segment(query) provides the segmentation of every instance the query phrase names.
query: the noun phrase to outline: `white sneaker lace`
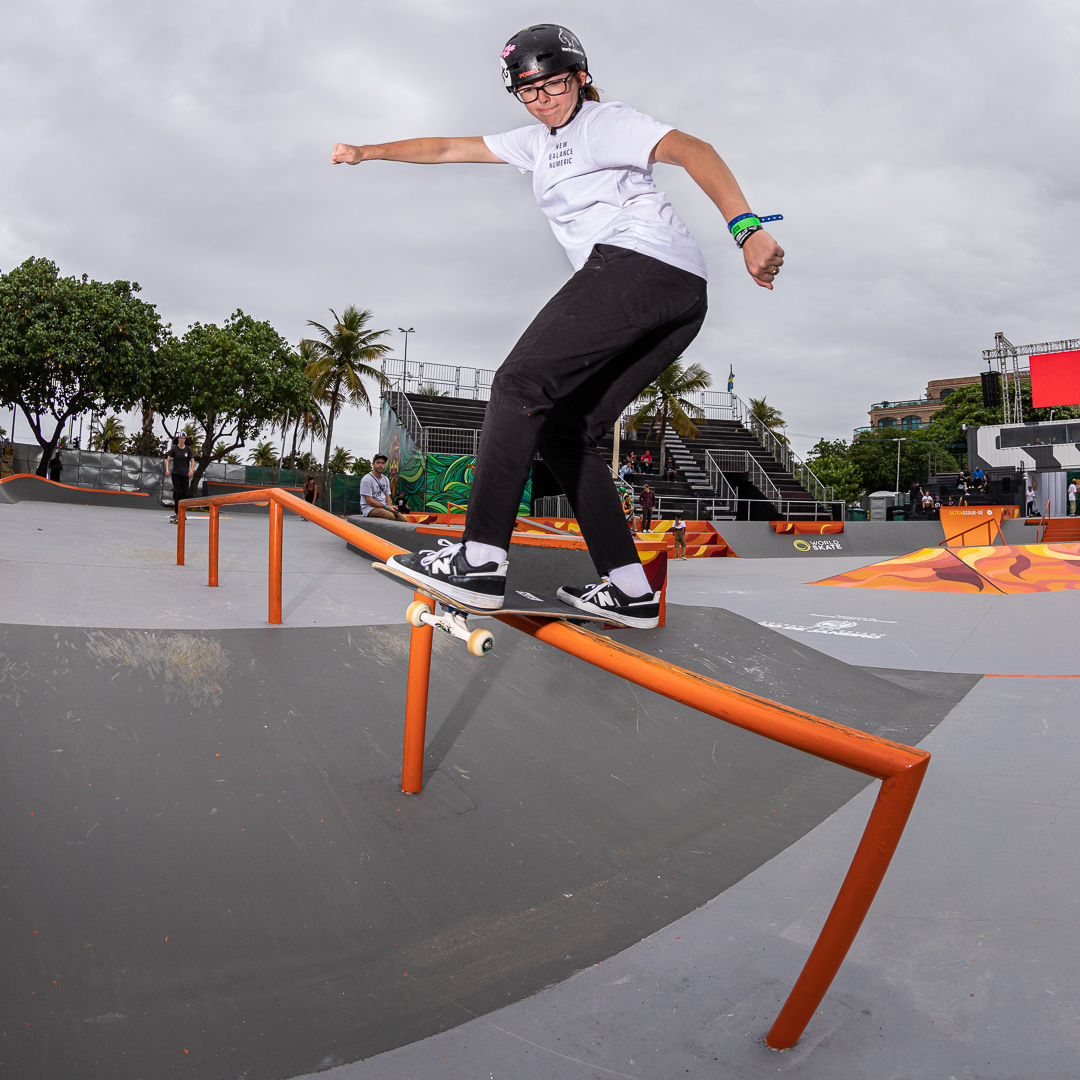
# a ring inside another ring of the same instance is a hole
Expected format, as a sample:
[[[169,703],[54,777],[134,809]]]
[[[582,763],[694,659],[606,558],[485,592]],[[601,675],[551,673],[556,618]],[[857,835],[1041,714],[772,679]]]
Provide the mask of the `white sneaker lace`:
[[[587,587],[585,592],[580,597],[580,601],[590,601],[600,592],[612,584],[609,580],[605,578],[598,583]]]
[[[426,569],[431,567],[438,560],[445,558],[454,558],[464,546],[463,542],[455,543],[446,539],[440,538],[437,543],[441,546],[435,550],[427,549],[418,552],[421,556],[421,566]]]

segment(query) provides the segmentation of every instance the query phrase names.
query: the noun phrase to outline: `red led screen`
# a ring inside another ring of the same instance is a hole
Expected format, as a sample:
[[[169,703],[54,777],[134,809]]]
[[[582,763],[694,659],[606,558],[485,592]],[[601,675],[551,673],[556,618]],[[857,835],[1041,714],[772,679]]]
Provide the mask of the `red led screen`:
[[[1029,356],[1033,407],[1040,408],[1079,404],[1080,400],[1080,350]]]

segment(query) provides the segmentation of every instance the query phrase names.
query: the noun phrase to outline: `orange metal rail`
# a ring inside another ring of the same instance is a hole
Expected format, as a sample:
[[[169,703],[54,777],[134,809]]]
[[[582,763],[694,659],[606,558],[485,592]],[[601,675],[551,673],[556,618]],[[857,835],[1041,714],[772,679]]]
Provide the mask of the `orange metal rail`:
[[[767,1044],[777,1050],[792,1048],[804,1031],[846,955],[868,911],[902,835],[930,759],[929,753],[802,712],[678,667],[590,631],[560,621],[496,614],[495,618],[547,644],[634,683],[717,718],[796,749],[882,780],[875,805],[830,913],[796,983],[766,1037]],[[217,585],[218,509],[223,504],[270,503],[269,576],[270,623],[281,623],[282,518],[285,507],[318,524],[377,558],[384,559],[404,550],[279,489],[182,501],[178,510],[177,563],[184,564],[185,511],[202,505],[211,508],[209,584]],[[422,783],[432,628],[425,626],[411,631],[403,754],[402,791],[420,793]]]

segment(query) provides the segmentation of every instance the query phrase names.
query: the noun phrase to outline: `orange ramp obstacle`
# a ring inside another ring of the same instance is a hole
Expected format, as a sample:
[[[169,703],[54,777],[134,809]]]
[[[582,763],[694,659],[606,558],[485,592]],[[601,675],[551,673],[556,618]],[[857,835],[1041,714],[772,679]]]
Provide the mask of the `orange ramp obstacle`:
[[[887,560],[818,581],[813,584],[860,588],[880,588],[909,591],[1008,594],[1061,591],[1080,588],[1080,543],[1052,544],[926,548],[901,557]],[[994,523],[984,518],[982,528],[988,528]]]

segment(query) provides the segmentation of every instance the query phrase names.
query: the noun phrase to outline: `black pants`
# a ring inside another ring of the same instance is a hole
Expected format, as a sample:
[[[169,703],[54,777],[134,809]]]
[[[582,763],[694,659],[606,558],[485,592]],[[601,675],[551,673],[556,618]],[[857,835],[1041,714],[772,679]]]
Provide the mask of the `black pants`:
[[[689,347],[702,325],[707,308],[705,279],[648,256],[610,245],[596,245],[586,263],[548,303],[523,334],[493,379],[467,512],[464,539],[508,549],[521,497],[537,449],[561,484],[577,518],[597,571],[601,574],[639,559],[606,460],[596,446],[629,404]]]
[[[174,495],[174,505],[178,508],[179,501],[189,498],[189,475],[180,475],[173,473],[171,477]]]

